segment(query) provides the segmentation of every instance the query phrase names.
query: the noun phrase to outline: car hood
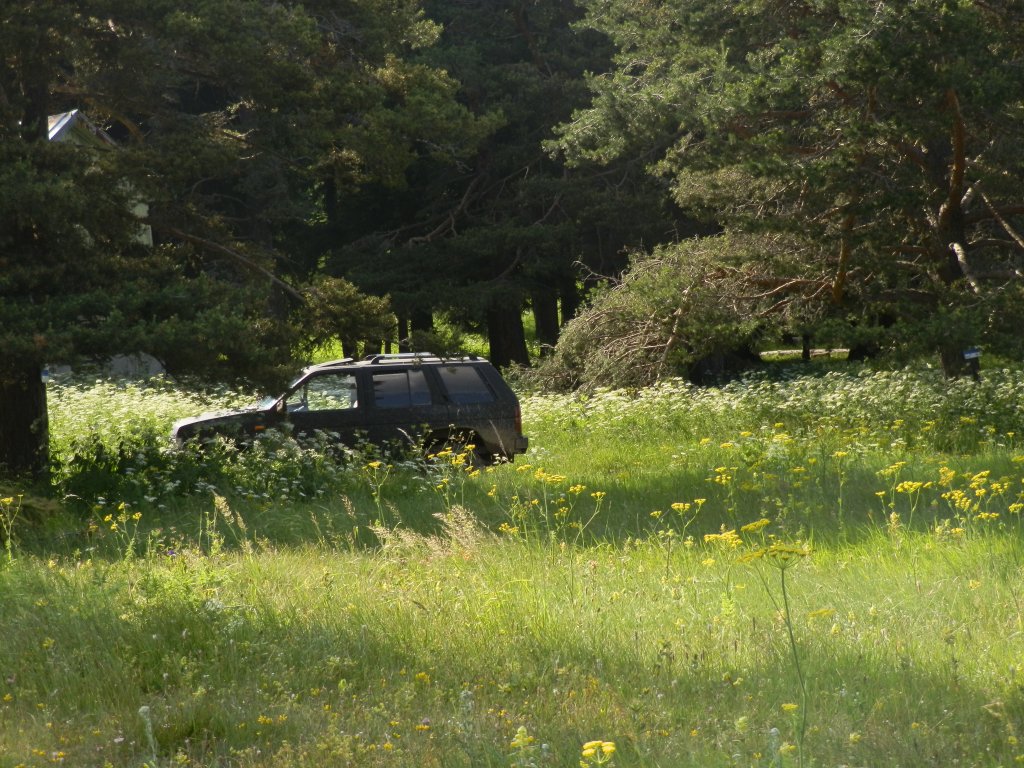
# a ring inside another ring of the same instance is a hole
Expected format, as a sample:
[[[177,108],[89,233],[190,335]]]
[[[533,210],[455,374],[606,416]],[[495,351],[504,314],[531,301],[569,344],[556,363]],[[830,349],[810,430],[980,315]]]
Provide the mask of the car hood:
[[[255,406],[241,409],[216,411],[204,413],[194,417],[183,418],[175,421],[172,427],[172,434],[175,438],[188,436],[195,432],[197,428],[237,422],[263,412]]]

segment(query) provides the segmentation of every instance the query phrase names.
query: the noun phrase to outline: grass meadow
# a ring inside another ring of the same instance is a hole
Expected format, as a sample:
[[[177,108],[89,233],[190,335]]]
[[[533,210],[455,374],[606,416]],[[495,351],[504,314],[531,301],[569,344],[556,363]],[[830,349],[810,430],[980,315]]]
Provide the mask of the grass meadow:
[[[12,485],[0,489],[0,768],[58,765],[92,767],[536,766],[1009,766],[1024,762],[1024,539],[1024,371],[988,369],[980,383],[944,380],[932,370],[882,372],[846,366],[834,370],[791,368],[774,375],[702,390],[674,381],[649,390],[522,396],[531,451],[513,464],[475,470],[451,453],[427,463],[270,438],[241,454],[224,445],[205,453],[172,450],[165,439],[173,418],[253,400],[250,393],[149,382],[50,382],[55,498]]]

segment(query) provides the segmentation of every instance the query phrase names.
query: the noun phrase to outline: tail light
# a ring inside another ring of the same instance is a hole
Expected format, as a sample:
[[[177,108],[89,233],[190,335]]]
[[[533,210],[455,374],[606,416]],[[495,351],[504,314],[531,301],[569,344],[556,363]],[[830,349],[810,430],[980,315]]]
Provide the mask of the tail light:
[[[522,418],[521,409],[518,404],[515,409],[515,417],[514,421],[515,425],[515,430],[517,434],[522,434]]]

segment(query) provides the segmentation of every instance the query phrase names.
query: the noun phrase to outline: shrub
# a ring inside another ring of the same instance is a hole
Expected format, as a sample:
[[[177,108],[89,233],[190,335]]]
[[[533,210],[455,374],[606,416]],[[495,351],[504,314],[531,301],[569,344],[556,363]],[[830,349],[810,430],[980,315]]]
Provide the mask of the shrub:
[[[635,258],[621,281],[594,294],[588,308],[567,324],[552,357],[542,363],[534,378],[556,388],[645,386],[670,375],[699,379],[747,365],[756,358],[751,351],[761,338],[813,312],[814,302],[828,284],[826,278],[791,280],[780,276],[797,270],[788,268],[807,254],[799,240],[739,235],[723,235],[678,243]]]

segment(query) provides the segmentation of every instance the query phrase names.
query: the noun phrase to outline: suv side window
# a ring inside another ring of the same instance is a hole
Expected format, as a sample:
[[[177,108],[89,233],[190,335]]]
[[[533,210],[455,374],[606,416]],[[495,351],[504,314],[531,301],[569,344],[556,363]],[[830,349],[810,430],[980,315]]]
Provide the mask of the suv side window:
[[[454,404],[461,405],[493,402],[496,398],[475,366],[442,366],[437,369],[450,400]]]
[[[430,391],[423,370],[413,369],[408,371],[386,372],[375,372],[372,377],[372,383],[374,395],[374,401],[377,408],[398,408],[425,405],[431,404],[432,400]]]
[[[357,407],[356,380],[354,376],[349,374],[326,374],[313,377],[307,381],[302,390],[304,403],[308,411],[343,410]]]

